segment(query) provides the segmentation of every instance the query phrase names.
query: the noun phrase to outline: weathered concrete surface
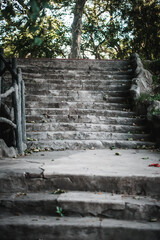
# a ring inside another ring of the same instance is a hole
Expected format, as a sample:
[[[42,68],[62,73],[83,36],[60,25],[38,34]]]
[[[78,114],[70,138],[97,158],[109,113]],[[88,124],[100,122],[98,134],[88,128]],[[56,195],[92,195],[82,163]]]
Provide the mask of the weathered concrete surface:
[[[122,195],[115,194],[102,192],[94,192],[72,191],[68,191],[64,193],[58,194],[54,194],[52,190],[51,192],[29,193],[23,193],[1,194],[0,199],[0,212],[16,215],[17,211],[20,215],[25,214],[35,214],[42,215],[57,216],[56,210],[56,206],[62,207],[64,216],[74,216],[81,217],[90,216],[116,219],[127,220],[136,220],[151,221],[152,219],[156,219],[156,221],[160,221],[160,202],[157,200],[149,197],[139,196],[134,195],[130,196],[122,194]]]
[[[0,161],[0,186],[1,192],[20,191],[31,191],[50,190],[60,188],[64,188],[68,190],[95,191],[100,191],[117,193],[138,194],[160,197],[159,185],[160,183],[160,168],[150,167],[147,165],[154,163],[159,163],[160,157],[159,152],[148,150],[124,150],[117,149],[113,150],[94,150],[46,152],[39,152],[27,157],[14,159],[5,159]],[[115,155],[117,151],[121,155]]]
[[[0,138],[0,160],[4,157],[10,157],[10,158],[18,156],[17,155],[17,153],[14,147],[8,147],[2,138],[1,140]]]
[[[15,240],[19,239],[22,240],[45,239],[50,240],[54,239],[59,240],[97,240],[97,239],[104,240],[120,240],[137,240],[141,239],[148,240],[159,240],[160,236],[160,223],[148,223],[128,221],[122,221],[110,219],[90,218],[89,217],[83,218],[67,218],[65,217],[61,218],[37,216],[32,216],[17,216],[6,218],[1,219],[0,224],[1,240],[6,240],[10,239]]]
[[[160,240],[160,201],[159,203],[160,193],[159,189],[160,181],[160,168],[154,168],[147,166],[152,163],[159,163],[160,157],[159,152],[148,150],[123,150],[119,149],[109,150],[96,150],[39,152],[31,155],[31,156],[8,159],[0,160],[0,231],[2,240],[10,239],[17,240],[55,239],[58,240],[88,240],[92,239],[109,240],[137,240],[141,239],[148,240]],[[59,188],[61,190],[66,189],[65,193],[56,195],[51,193]],[[64,217],[60,217],[56,210],[57,206],[62,208]]]

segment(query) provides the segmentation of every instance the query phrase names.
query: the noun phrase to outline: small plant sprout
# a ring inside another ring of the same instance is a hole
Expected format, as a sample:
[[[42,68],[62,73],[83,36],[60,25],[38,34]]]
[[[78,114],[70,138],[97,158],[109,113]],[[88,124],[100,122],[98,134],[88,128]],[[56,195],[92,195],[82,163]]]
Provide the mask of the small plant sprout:
[[[57,206],[56,207],[56,213],[62,217],[64,216],[62,212],[63,211],[61,207]]]

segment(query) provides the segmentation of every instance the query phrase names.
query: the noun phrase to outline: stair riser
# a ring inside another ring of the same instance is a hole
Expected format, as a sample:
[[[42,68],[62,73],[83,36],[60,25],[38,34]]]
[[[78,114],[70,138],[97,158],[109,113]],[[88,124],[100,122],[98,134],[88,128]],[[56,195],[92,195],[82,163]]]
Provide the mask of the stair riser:
[[[66,96],[54,96],[54,97],[46,95],[29,95],[29,93],[26,97],[26,102],[31,101],[36,101],[41,103],[42,102],[55,103],[60,102],[78,102],[82,103],[83,102],[85,103],[90,101],[92,103],[97,102],[102,103],[106,102],[107,103],[117,103],[128,104],[128,97],[127,99],[124,97],[108,97],[104,102],[104,94],[99,96],[100,97],[94,96],[96,97],[92,96],[91,98],[89,97],[85,99],[82,95],[82,97],[78,97],[75,99],[74,97]]]
[[[38,69],[39,68],[45,68],[59,69],[65,69],[65,70],[69,69],[71,70],[75,69],[82,70],[80,69],[94,70],[94,69],[98,70],[98,69],[102,70],[115,69],[117,70],[127,68],[129,64],[128,65],[128,61],[117,61],[97,60],[99,61],[95,60],[91,61],[92,60],[72,60],[66,59],[68,60],[51,59],[41,60],[41,61],[33,59],[18,59],[18,63],[20,67],[25,68],[27,67],[27,63],[29,67],[32,66]]]
[[[105,91],[103,90],[110,91],[129,91],[130,85],[122,86],[124,85],[110,85],[110,86],[105,84],[100,86],[100,85],[95,86],[91,85],[78,85],[72,84],[71,85],[67,84],[66,85],[56,84],[44,85],[36,83],[34,84],[26,84],[26,92],[28,92],[28,93],[34,89],[37,88],[37,90],[40,89],[41,91],[58,90],[62,90],[60,89],[65,88],[67,90],[82,90],[95,91],[97,92],[98,90]]]
[[[114,126],[109,125],[95,124],[69,124],[57,123],[49,124],[51,123],[45,124],[46,123],[38,124],[30,124],[28,123],[26,127],[27,127],[27,132],[32,131],[37,132],[37,131],[41,132],[46,131],[83,131],[88,132],[92,131],[96,132],[97,131],[102,132],[100,131],[110,132],[129,133],[127,132],[136,133],[143,133],[141,132],[145,130],[145,127],[141,126],[141,127],[128,126],[122,125],[118,126],[114,125]]]
[[[33,121],[36,123],[41,123],[45,122],[52,123],[60,122],[65,123],[88,123],[105,124],[109,124],[128,125],[141,125],[145,124],[145,121],[143,119],[125,118],[126,117],[120,118],[114,118],[110,117],[106,118],[105,116],[89,116],[69,115],[71,116],[65,115],[54,115],[48,116],[48,118],[40,116],[31,116],[27,115],[26,118],[27,122],[31,122]]]
[[[134,134],[120,133],[116,133],[98,132],[84,132],[80,131],[82,132],[57,132],[59,133],[53,132],[27,132],[27,137],[37,139],[37,141],[42,140],[127,140],[131,138],[133,139],[131,140],[145,141],[149,140],[149,135],[145,134]]]
[[[56,210],[56,206],[62,207],[64,216],[72,216],[83,217],[90,216],[116,219],[127,220],[142,220],[149,221],[153,218],[159,218],[160,214],[160,209],[159,205],[143,205],[124,203],[110,203],[88,202],[68,201],[64,201],[55,197],[49,197],[50,199],[28,200],[23,197],[15,197],[14,200],[0,200],[0,210],[7,213],[16,214],[16,213],[23,214],[33,214],[42,216],[44,215],[53,216],[57,216]]]
[[[118,176],[91,176],[83,175],[85,176],[79,175],[62,175],[64,174],[58,175],[45,175],[43,179],[41,174],[39,177],[38,175],[25,178],[25,174],[13,176],[9,178],[5,177],[1,180],[0,185],[0,189],[4,189],[3,191],[7,193],[16,192],[31,192],[48,191],[52,191],[57,189],[61,189],[75,191],[90,191],[94,192],[95,191],[108,192],[118,194],[140,195],[160,198],[159,186],[160,184],[160,178],[156,177],[148,177],[132,176],[128,177]]]
[[[57,80],[52,78],[50,79],[44,78],[44,79],[39,77],[35,78],[34,79],[32,75],[32,77],[27,79],[24,78],[25,84],[26,86],[30,84],[38,84],[36,85],[44,84],[48,84],[58,86],[56,85],[65,86],[69,86],[73,85],[78,87],[81,86],[89,87],[90,86],[97,86],[101,87],[115,85],[119,86],[126,85],[131,85],[131,80],[127,80],[123,79],[116,80],[110,79],[112,80],[102,80],[98,78],[99,79],[93,80],[87,80],[89,79],[83,80],[78,79],[80,78],[73,80],[69,79],[65,80]]]
[[[48,95],[54,98],[54,97],[58,96],[65,97],[73,97],[75,101],[78,99],[80,99],[84,101],[86,100],[93,99],[96,101],[97,100],[102,100],[104,96],[111,97],[126,97],[126,99],[129,95],[129,91],[124,91],[126,92],[120,91],[106,91],[104,88],[104,92],[98,91],[100,92],[94,91],[78,91],[80,92],[74,91],[66,91],[50,90],[52,89],[45,90],[39,89],[35,90],[35,88],[28,91],[27,94],[36,95]]]
[[[33,147],[35,148],[46,149],[46,148],[54,151],[73,150],[77,150],[96,149],[107,149],[112,147],[126,149],[145,149],[147,148],[152,149],[154,148],[154,144],[153,142],[135,141],[114,140],[57,140],[53,141],[53,140],[48,141],[50,140],[45,141],[42,140],[38,142],[36,141],[31,141],[27,142],[27,144],[28,148]]]
[[[85,103],[71,102],[55,103],[51,103],[47,101],[45,102],[27,101],[26,106],[26,108],[60,108],[69,108],[80,109],[91,109],[104,110],[102,109],[109,110],[120,110],[127,109],[130,107],[126,104],[115,104],[109,103],[111,104],[103,103],[91,103],[89,102]]]
[[[61,74],[48,73],[48,71],[45,75],[45,73],[31,73],[23,72],[23,78],[25,81],[28,80],[33,81],[38,78],[41,79],[42,82],[45,82],[44,79],[50,79],[48,80],[52,82],[56,83],[56,80],[61,80],[66,81],[71,80],[76,82],[78,79],[78,81],[81,80],[90,81],[97,80],[104,81],[111,80],[114,82],[115,80],[119,81],[123,80],[127,81],[132,79],[131,78],[130,74],[108,74],[110,73],[104,74],[102,73],[98,75],[96,74],[91,75],[85,74],[82,75],[68,74],[67,75]]]
[[[73,115],[77,115],[80,117],[84,117],[89,115],[92,119],[93,116],[93,118],[101,116],[108,117],[120,117],[135,118],[136,116],[136,114],[132,112],[123,111],[109,110],[101,110],[79,109],[75,110],[77,109],[44,109],[46,108],[42,109],[38,108],[38,109],[33,108],[31,109],[26,109],[26,113],[27,115],[38,116],[43,116],[47,118],[49,118],[49,116],[56,115],[67,115],[70,117]]]
[[[0,225],[1,236],[2,236],[1,240],[6,240],[10,239],[15,240],[19,239],[24,240],[42,239],[53,240],[53,239],[60,240],[76,240],[74,239],[81,240],[98,240],[96,239],[106,240],[106,235],[108,240],[117,240],[121,239],[126,240],[130,239],[131,240],[140,239],[151,240],[159,240],[160,236],[160,230],[154,230],[144,228],[138,229],[132,227],[118,226],[109,226],[105,225],[105,220],[102,223],[100,227],[100,222],[96,223],[94,220],[89,223],[85,224],[71,224],[59,221],[54,225],[52,224],[46,224],[44,219],[44,223],[42,226],[42,222],[38,224],[39,221],[34,224],[34,218],[32,223],[24,224],[22,223],[17,226],[13,223],[12,224]]]

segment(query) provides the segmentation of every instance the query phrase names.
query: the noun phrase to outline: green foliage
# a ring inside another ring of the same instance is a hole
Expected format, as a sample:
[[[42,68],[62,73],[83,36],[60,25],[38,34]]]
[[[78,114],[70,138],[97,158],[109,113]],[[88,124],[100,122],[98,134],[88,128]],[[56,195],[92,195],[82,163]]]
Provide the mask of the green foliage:
[[[152,113],[154,115],[160,115],[160,109],[154,109]]]
[[[160,101],[160,94],[156,94],[152,95],[147,93],[142,93],[138,99],[137,98],[137,102],[145,103],[147,101],[151,102],[155,100],[158,101]]]
[[[133,52],[138,52],[142,58],[152,60],[160,58],[160,4],[159,0],[115,0],[111,1],[95,0],[87,0],[84,10],[82,36],[81,53],[84,58],[93,57],[98,59],[109,58],[127,58]],[[0,14],[0,45],[5,48],[5,52],[9,57],[15,54],[20,57],[67,57],[71,43],[71,24],[66,21],[66,15],[72,17],[75,9],[75,1],[61,0],[46,0],[42,1],[38,0],[2,0]],[[151,72],[159,68],[159,63],[155,62],[154,67],[151,66]]]
[[[153,75],[152,80],[153,78],[153,85],[160,85],[160,59],[152,61],[143,61],[144,67],[152,73]]]
[[[56,213],[62,217],[64,216],[62,212],[63,212],[63,209],[61,207],[57,206],[56,207]]]
[[[54,194],[60,194],[65,193],[65,190],[59,189],[55,190],[51,193]]]
[[[51,11],[52,7],[47,0],[45,1],[32,0],[28,1],[16,1],[12,2],[7,1],[7,4],[2,6],[1,14],[3,17],[3,28],[0,29],[1,36],[0,39],[1,45],[5,50],[5,55],[8,57],[12,57],[13,55],[19,57],[55,57],[59,56],[64,57],[68,54],[66,50],[66,46],[70,44],[70,40],[66,33],[69,30],[64,25],[60,19],[54,17]],[[8,6],[10,6],[15,14],[8,15],[5,13],[8,12]],[[51,13],[47,14],[47,9],[49,9]],[[15,2],[17,2],[18,5],[15,5]]]

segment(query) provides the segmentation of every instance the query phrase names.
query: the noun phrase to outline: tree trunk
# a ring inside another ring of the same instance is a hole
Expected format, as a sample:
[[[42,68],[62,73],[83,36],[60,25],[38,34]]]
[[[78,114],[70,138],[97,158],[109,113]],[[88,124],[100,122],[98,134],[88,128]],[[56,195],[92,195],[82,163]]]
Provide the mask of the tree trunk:
[[[80,58],[80,51],[81,39],[82,23],[82,19],[83,11],[85,3],[88,0],[76,0],[76,3],[74,11],[74,19],[72,25],[72,39],[71,52],[69,57],[72,58]]]

